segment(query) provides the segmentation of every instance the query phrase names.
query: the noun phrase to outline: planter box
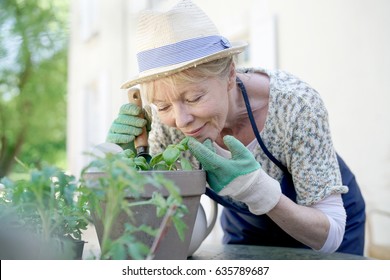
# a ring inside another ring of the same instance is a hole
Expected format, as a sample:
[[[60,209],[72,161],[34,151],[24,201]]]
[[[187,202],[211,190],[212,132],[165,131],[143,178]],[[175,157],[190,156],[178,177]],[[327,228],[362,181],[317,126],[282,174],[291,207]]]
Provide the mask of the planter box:
[[[185,237],[184,242],[180,239],[173,225],[169,227],[158,247],[153,259],[163,260],[174,259],[178,260],[187,258],[188,251],[199,205],[201,195],[205,193],[206,183],[206,178],[205,171],[200,170],[186,171],[179,171],[139,171],[147,176],[158,173],[163,175],[168,179],[172,181],[179,187],[183,202],[188,209],[188,213],[182,218],[188,227],[185,233]],[[125,223],[132,223],[136,225],[144,224],[156,228],[160,226],[162,218],[156,218],[156,210],[154,206],[149,205],[137,206],[132,208],[134,215],[135,221],[130,221],[128,217],[125,213],[120,213],[110,237],[114,239],[122,235]],[[165,189],[157,189],[151,185],[146,185],[144,194],[139,199],[146,200],[151,198],[153,192],[158,191],[167,197],[168,193]],[[146,234],[138,234],[138,239],[144,243],[150,248],[153,244],[154,238]],[[102,223],[96,219],[95,226],[99,242],[101,242],[103,231]],[[85,173],[87,180],[94,180],[106,174],[99,172]],[[134,199],[132,197],[128,197],[129,201]]]

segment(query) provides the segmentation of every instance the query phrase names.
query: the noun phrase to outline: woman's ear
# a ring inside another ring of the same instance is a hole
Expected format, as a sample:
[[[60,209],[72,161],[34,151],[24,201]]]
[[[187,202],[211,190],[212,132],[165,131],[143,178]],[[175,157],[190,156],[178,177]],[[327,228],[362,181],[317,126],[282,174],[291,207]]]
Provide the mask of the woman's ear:
[[[232,90],[236,82],[236,75],[235,64],[233,61],[230,65],[228,81],[228,89],[229,91]]]

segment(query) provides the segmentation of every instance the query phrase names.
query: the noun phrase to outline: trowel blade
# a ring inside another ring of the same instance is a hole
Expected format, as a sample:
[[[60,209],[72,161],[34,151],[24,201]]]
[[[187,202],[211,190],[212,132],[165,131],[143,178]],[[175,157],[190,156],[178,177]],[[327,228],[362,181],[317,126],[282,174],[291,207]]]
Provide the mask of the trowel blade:
[[[119,145],[112,143],[104,142],[106,143],[102,143],[94,147],[91,152],[91,155],[98,157],[104,157],[108,154],[116,154],[122,152],[123,150]]]

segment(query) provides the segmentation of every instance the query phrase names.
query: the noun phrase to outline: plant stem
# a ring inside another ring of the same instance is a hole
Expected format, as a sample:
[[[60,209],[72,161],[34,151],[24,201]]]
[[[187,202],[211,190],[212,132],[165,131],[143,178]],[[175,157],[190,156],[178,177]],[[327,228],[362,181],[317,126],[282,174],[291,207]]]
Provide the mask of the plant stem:
[[[157,249],[167,230],[168,224],[169,226],[172,217],[176,211],[178,205],[172,204],[169,208],[160,225],[158,232],[150,249],[150,251],[147,257],[146,256],[146,260],[150,260],[153,259]]]
[[[109,251],[110,245],[109,246],[110,240],[110,235],[112,228],[114,222],[119,213],[120,207],[118,207],[121,203],[124,198],[122,194],[120,193],[116,195],[114,190],[110,189],[108,192],[108,197],[105,212],[104,210],[103,227],[103,237],[101,253],[102,258],[105,258],[105,254]]]
[[[139,206],[152,204],[152,201],[154,200],[150,199],[148,200],[140,201],[130,202],[129,201],[128,206],[131,207]]]

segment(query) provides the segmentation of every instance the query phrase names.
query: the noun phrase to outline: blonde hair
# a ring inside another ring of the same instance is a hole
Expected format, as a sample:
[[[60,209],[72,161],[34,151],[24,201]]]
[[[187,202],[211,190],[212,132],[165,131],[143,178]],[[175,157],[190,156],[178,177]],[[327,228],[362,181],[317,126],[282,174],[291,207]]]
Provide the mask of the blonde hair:
[[[171,89],[172,90],[172,94],[176,94],[175,89],[177,85],[188,83],[193,83],[200,82],[208,78],[213,77],[218,77],[222,79],[228,77],[231,64],[235,61],[233,56],[229,56],[224,58],[218,59],[195,66],[190,68],[160,79],[140,84],[140,89],[143,95],[148,103],[152,103],[155,93],[161,85]]]

